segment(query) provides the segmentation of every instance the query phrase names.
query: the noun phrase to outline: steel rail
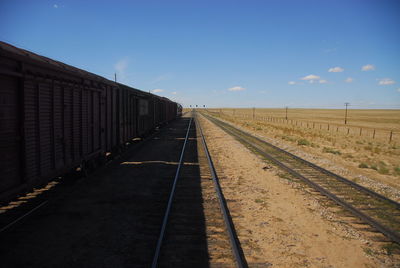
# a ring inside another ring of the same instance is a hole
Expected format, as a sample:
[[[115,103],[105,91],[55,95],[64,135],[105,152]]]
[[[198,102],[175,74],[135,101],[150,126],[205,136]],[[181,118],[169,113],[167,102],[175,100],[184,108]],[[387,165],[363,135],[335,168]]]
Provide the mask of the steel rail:
[[[169,216],[173,201],[176,186],[179,176],[183,160],[185,150],[188,139],[189,133],[191,126],[192,121],[192,117],[191,116],[189,123],[186,134],[183,146],[181,152],[178,166],[174,179],[166,210],[163,220],[162,225],[157,243],[155,252],[152,263],[152,268],[156,268],[157,266],[161,248],[163,240],[165,234],[165,230],[167,225]]]
[[[316,166],[318,170],[322,170],[328,175],[334,174],[333,177],[354,187],[355,182],[348,183],[350,181],[341,177],[340,176],[328,171],[294,155],[284,150],[243,131],[212,117],[206,116],[207,118],[226,132],[245,144],[253,148],[258,153],[271,161],[294,176],[299,178],[321,193],[329,198],[363,220],[365,222],[372,226],[393,241],[400,244],[400,234],[390,228],[383,225],[336,195],[309,179],[299,173],[275,158],[271,155],[255,144],[248,141],[220,124],[227,124],[238,132],[255,139],[279,151],[287,154],[297,160],[301,160],[301,162],[313,168]],[[363,187],[357,184],[356,188],[360,190],[360,188],[365,189],[362,191],[378,199],[382,199],[399,207],[400,204],[392,200],[382,196],[381,195]]]
[[[223,215],[224,221],[225,222],[231,245],[233,254],[235,258],[236,262],[236,266],[239,268],[247,267],[247,262],[241,248],[240,243],[237,237],[234,225],[231,219],[224,195],[223,195],[215,169],[214,165],[211,158],[203,133],[201,126],[197,119],[195,114],[195,123],[198,128],[200,133],[203,146],[207,159],[212,178],[218,198],[220,205],[221,211]]]
[[[42,202],[38,205],[36,206],[32,209],[25,213],[24,214],[13,221],[0,229],[0,233],[4,232],[5,231],[31,214],[40,208],[48,203],[48,201],[43,201],[45,202]]]
[[[400,208],[400,203],[399,203],[380,194],[362,186],[354,182],[334,173],[299,157],[274,145],[246,132],[238,129],[236,129],[243,133],[250,136],[255,139],[261,143],[267,144],[269,146],[281,152],[290,156],[296,160],[297,160],[309,166],[337,179],[354,187],[355,188],[379,199],[384,200],[399,208]],[[219,119],[213,118],[214,120],[218,120]],[[224,123],[228,125],[230,124]],[[229,125],[232,127],[234,126]]]
[[[353,187],[378,199],[384,200],[385,201],[394,205],[398,208],[400,208],[400,203],[399,203],[380,194],[362,186],[354,182],[334,173],[306,160],[299,157],[270,143],[263,140],[255,136],[245,132],[241,130],[238,130],[241,132],[245,134],[250,136],[255,139],[259,142],[265,144],[282,153],[288,155],[298,161],[322,172],[329,176],[335,177],[336,179],[341,181],[352,186]]]

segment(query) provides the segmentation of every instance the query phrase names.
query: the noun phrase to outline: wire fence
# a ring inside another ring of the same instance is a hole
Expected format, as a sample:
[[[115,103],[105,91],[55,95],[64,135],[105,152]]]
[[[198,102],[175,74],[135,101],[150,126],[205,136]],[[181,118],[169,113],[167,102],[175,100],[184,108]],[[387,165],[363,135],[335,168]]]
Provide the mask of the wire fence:
[[[375,140],[379,140],[391,143],[396,142],[400,142],[400,131],[376,128],[361,126],[356,126],[348,125],[326,122],[321,122],[305,120],[289,119],[291,118],[286,119],[285,117],[277,117],[262,115],[258,115],[255,113],[239,113],[234,110],[228,112],[221,109],[207,109],[207,111],[221,116],[222,115],[229,116],[234,118],[238,118],[259,121],[267,122],[272,124],[281,125],[285,125],[294,127],[310,129],[317,130],[326,131],[330,133],[335,133],[339,135],[343,135],[364,137],[370,139]]]

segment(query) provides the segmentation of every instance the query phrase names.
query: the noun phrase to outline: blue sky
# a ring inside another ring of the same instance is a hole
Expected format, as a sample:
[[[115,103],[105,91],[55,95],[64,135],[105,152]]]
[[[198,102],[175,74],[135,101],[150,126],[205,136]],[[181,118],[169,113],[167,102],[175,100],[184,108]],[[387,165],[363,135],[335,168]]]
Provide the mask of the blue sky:
[[[0,0],[0,40],[112,79],[116,71],[118,81],[137,88],[155,93],[182,102],[185,106],[198,104],[213,107],[313,107],[342,108],[344,102],[350,102],[354,108],[400,108],[400,1],[372,0],[355,1],[347,0],[289,1],[285,0],[245,1],[224,0],[204,1],[104,1],[74,0],[64,1]]]

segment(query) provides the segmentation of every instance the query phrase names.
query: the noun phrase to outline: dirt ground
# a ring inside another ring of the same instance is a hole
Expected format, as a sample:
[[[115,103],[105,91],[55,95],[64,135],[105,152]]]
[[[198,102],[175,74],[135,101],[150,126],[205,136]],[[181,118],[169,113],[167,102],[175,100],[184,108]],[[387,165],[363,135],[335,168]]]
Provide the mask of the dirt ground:
[[[265,162],[249,151],[242,145],[213,124],[201,117],[201,121],[210,151],[212,155],[233,220],[246,257],[249,263],[264,263],[266,267],[270,266],[277,267],[400,267],[400,259],[398,255],[392,254],[386,250],[390,245],[386,242],[373,241],[371,232],[365,231],[367,227],[351,217],[343,216],[342,210],[334,206],[326,206],[324,198],[316,194],[312,194],[299,183],[283,178],[279,169]]]
[[[235,117],[225,114],[214,113],[213,115],[218,117],[264,139],[273,144],[342,176],[343,176],[392,199],[400,202],[400,161],[399,163],[400,146],[380,141],[369,141],[353,135],[346,136],[340,135],[335,132],[329,132],[321,130],[304,129],[300,127],[289,127],[285,125],[268,122]]]

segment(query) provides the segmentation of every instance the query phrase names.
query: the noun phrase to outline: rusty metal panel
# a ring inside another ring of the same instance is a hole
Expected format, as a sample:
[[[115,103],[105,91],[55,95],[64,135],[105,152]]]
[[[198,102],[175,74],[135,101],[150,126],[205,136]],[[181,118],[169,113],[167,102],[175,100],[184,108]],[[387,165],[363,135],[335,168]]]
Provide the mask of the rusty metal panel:
[[[53,146],[52,133],[53,129],[52,122],[52,101],[53,101],[52,97],[51,88],[49,82],[40,82],[38,85],[38,89],[39,93],[38,98],[38,105],[37,109],[39,113],[38,116],[38,135],[39,141],[40,167],[40,176],[47,176],[54,167],[53,161],[54,157],[53,152]]]
[[[118,105],[117,98],[118,88],[114,88],[112,92],[111,110],[112,116],[112,131],[111,136],[112,134],[112,147],[118,146],[118,129],[117,131],[118,125],[118,116],[117,111]]]
[[[64,111],[63,96],[63,92],[62,88],[60,84],[55,84],[53,90],[53,98],[54,104],[53,102],[54,109],[53,107],[54,133],[54,138],[55,168],[57,169],[61,168],[65,165],[64,156],[64,138],[63,123]]]
[[[93,143],[93,151],[96,151],[100,149],[101,145],[101,133],[100,128],[101,124],[100,119],[101,119],[100,102],[100,95],[97,91],[92,91],[93,101],[93,106],[92,104],[93,112],[93,137],[92,135]]]
[[[72,156],[74,161],[78,160],[79,162],[81,155],[82,148],[81,137],[82,133],[81,124],[81,101],[80,88],[78,88],[75,84],[72,89],[72,144],[72,149],[73,151]]]
[[[25,122],[24,126],[25,136],[25,154],[26,176],[27,181],[31,181],[35,179],[39,174],[39,165],[40,155],[38,139],[38,119],[39,115],[37,107],[38,105],[38,87],[36,82],[32,79],[27,79],[24,83],[24,112]]]
[[[112,145],[112,119],[112,92],[113,92],[112,88],[108,87],[106,89],[105,103],[106,101],[105,110],[106,117],[105,120],[106,124],[105,131],[106,149],[107,151],[111,151]]]
[[[154,96],[153,96],[149,98],[149,115],[147,123],[148,121],[148,127],[147,125],[148,131],[149,131],[155,128],[154,111]]]
[[[87,138],[88,142],[88,150],[87,152],[89,153],[94,151],[94,139],[93,141],[94,125],[93,106],[93,92],[89,90],[87,91],[88,103],[88,111],[87,115],[88,123],[88,134]]]
[[[18,95],[19,83],[17,78],[9,77],[4,75],[0,75],[0,153],[0,172],[1,176],[0,183],[0,192],[2,192],[16,186],[21,183],[20,164],[21,160],[20,151],[20,139],[21,135],[20,130],[20,119],[19,121],[20,111]]]
[[[89,153],[89,138],[90,128],[89,124],[90,120],[89,111],[89,91],[87,88],[83,88],[82,91],[82,142],[82,151],[83,155],[85,155]]]
[[[64,114],[64,118],[63,116],[64,124],[63,132],[64,140],[63,138],[64,146],[64,156],[66,165],[71,164],[73,161],[73,152],[72,143],[73,137],[72,139],[73,130],[72,119],[73,121],[72,114],[73,98],[71,89],[70,85],[65,85],[63,86]]]
[[[128,140],[128,126],[127,117],[128,111],[127,113],[128,102],[127,98],[128,94],[128,90],[124,88],[122,88],[120,92],[120,106],[119,104],[120,111],[120,143],[123,144]]]
[[[136,123],[137,109],[136,99],[134,95],[135,94],[130,94],[129,99],[129,113],[130,117],[129,124],[129,131],[130,129],[129,138],[131,139],[135,138],[137,135],[136,127],[137,121]]]

